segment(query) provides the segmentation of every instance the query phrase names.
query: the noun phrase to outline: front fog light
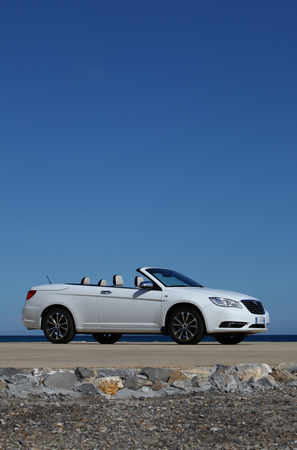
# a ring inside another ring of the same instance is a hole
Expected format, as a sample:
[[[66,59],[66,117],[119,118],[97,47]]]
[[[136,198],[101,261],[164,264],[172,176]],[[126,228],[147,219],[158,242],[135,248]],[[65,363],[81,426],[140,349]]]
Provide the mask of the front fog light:
[[[234,300],[229,299],[220,297],[209,297],[210,300],[216,305],[222,307],[229,307],[242,308],[242,307],[241,303]]]

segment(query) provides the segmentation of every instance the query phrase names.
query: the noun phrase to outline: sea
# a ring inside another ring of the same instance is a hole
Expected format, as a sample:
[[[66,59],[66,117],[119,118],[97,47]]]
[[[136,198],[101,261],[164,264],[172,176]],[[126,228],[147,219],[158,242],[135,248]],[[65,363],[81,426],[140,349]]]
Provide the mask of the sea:
[[[170,336],[156,335],[126,335],[124,334],[119,342],[142,343],[158,342],[159,343],[173,342]],[[275,335],[258,334],[252,335],[246,337],[244,341],[245,342],[249,341],[254,342],[297,342],[297,335]],[[21,336],[17,335],[10,335],[6,336],[0,336],[0,342],[44,342],[48,342],[43,335],[25,335]],[[91,335],[77,334],[73,340],[75,342],[96,342]],[[205,336],[202,342],[216,342],[214,338],[207,336]]]

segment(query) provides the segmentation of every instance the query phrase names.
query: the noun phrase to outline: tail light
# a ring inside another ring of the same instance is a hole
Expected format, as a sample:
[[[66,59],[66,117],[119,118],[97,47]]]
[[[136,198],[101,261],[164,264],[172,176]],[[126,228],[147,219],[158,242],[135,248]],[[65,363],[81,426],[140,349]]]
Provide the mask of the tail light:
[[[35,295],[36,291],[37,290],[32,290],[28,291],[28,292],[27,296],[26,301],[33,297]]]

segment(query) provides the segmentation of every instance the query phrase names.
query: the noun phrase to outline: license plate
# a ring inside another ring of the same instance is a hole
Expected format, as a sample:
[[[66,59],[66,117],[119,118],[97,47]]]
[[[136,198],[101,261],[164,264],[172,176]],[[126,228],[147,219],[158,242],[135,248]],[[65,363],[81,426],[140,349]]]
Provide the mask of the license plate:
[[[255,319],[255,323],[258,324],[265,324],[265,317],[256,317]]]

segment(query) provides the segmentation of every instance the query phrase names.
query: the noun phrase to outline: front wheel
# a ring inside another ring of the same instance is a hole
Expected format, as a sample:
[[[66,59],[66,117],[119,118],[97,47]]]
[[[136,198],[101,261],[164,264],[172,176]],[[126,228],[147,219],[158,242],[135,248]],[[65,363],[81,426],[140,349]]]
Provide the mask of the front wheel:
[[[173,340],[177,343],[183,345],[192,345],[196,344],[202,340],[204,336],[205,332],[204,324],[202,318],[196,310],[189,307],[180,307],[173,312],[169,319],[168,326],[169,333]]]
[[[75,328],[73,320],[71,316],[67,311],[62,308],[52,308],[45,316],[43,322],[43,329],[45,337],[51,342],[57,344],[65,344],[69,342],[74,338],[75,334]]]
[[[95,340],[101,344],[111,344],[115,343],[120,340],[120,339],[122,336],[122,334],[118,333],[93,333],[92,335]]]
[[[235,345],[243,341],[243,340],[246,336],[246,334],[230,334],[226,333],[228,334],[218,334],[213,337],[220,343],[224,345]]]

